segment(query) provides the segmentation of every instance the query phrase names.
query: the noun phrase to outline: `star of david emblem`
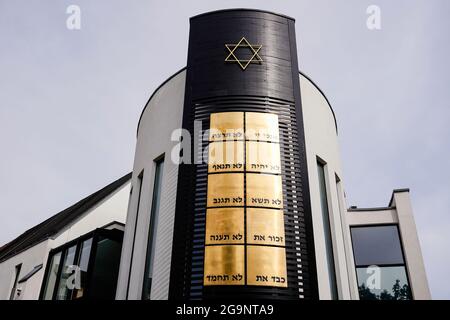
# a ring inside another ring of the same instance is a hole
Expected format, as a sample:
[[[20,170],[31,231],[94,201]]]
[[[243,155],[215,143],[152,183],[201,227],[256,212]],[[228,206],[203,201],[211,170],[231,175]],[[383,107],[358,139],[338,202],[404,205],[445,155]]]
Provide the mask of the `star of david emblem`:
[[[244,36],[237,44],[225,44],[225,46],[229,52],[228,56],[225,58],[225,62],[237,62],[243,71],[248,67],[250,63],[259,63],[263,61],[258,54],[262,47],[262,45],[251,45]],[[251,55],[252,55],[250,59],[240,59],[236,56],[235,52],[237,48],[249,48]]]

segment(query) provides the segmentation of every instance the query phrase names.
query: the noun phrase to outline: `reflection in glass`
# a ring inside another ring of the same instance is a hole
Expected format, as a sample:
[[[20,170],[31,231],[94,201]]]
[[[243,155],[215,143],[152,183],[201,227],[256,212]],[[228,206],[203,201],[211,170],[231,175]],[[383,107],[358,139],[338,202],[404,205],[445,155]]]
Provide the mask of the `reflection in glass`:
[[[357,268],[357,275],[360,300],[411,300],[412,298],[411,292],[406,273],[405,267],[401,266],[389,267],[380,267],[373,266],[366,268]]]
[[[49,271],[47,276],[47,280],[45,286],[43,298],[45,300],[52,300],[53,294],[55,287],[56,280],[61,258],[61,252],[58,252],[52,256]]]
[[[356,266],[380,265],[385,264],[404,264],[398,230],[396,225],[388,225],[386,226],[354,227],[351,228],[351,232],[355,259]]]
[[[78,288],[75,287],[72,294],[72,299],[78,299],[84,296],[85,291],[87,282],[87,275],[89,259],[92,245],[92,238],[86,240],[81,244],[81,248],[77,265],[79,268],[79,272],[76,277],[79,277],[79,281],[80,287]]]
[[[65,253],[62,272],[59,281],[59,282],[56,300],[67,300],[71,295],[72,290],[71,289],[73,284],[71,280],[76,280],[72,276],[75,271],[73,265],[75,260],[76,244],[68,249]]]

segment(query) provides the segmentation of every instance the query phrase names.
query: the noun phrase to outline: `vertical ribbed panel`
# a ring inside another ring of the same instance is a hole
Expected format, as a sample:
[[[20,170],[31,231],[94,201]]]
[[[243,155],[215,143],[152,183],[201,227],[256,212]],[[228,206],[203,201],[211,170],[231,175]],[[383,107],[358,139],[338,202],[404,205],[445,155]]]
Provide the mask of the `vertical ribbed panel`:
[[[203,286],[203,271],[207,183],[207,163],[195,165],[195,181],[193,195],[195,199],[192,220],[188,223],[192,226],[191,243],[187,248],[191,253],[187,268],[189,272],[187,279],[186,293],[190,299],[213,298],[222,296],[289,299],[309,298],[308,294],[310,285],[308,275],[308,250],[306,238],[304,212],[302,204],[303,194],[302,173],[300,167],[300,158],[295,110],[295,106],[293,102],[265,97],[233,96],[199,100],[194,101],[192,121],[201,121],[203,130],[209,129],[210,113],[239,111],[248,112],[262,112],[276,114],[279,118],[281,159],[282,169],[285,228],[288,283],[288,288],[255,287],[257,286],[222,287],[218,290]],[[200,141],[201,137],[196,137],[202,146],[200,152],[207,147],[209,141]]]

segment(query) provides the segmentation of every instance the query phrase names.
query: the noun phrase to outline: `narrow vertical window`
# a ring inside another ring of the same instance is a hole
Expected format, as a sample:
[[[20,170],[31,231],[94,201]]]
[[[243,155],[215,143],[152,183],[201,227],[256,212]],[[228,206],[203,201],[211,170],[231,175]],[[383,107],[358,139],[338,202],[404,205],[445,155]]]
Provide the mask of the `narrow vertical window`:
[[[325,173],[325,166],[322,162],[318,160],[317,163],[319,182],[320,195],[322,216],[324,232],[326,252],[327,265],[329,280],[331,296],[333,300],[339,299],[338,298],[335,269],[334,262],[333,248],[331,228],[330,221],[329,209],[327,197],[327,193]]]
[[[145,271],[144,275],[143,292],[143,299],[150,300],[151,289],[153,273],[153,264],[155,251],[156,235],[156,229],[158,222],[158,218],[160,203],[161,193],[162,177],[164,165],[164,158],[161,158],[154,162],[156,165],[151,209],[150,218],[150,222],[148,238],[147,251]]]
[[[20,264],[15,266],[15,276],[13,286],[11,290],[10,296],[10,300],[14,300],[15,298],[17,287],[17,285],[21,269],[22,265],[23,264]]]
[[[129,289],[132,270],[134,253],[136,234],[139,215],[141,196],[142,187],[144,174],[144,170],[139,174],[138,179],[138,191],[137,189],[138,196],[136,210],[136,217],[134,223],[134,228],[132,244],[131,253],[129,272],[128,276],[127,287],[126,297],[128,300]]]

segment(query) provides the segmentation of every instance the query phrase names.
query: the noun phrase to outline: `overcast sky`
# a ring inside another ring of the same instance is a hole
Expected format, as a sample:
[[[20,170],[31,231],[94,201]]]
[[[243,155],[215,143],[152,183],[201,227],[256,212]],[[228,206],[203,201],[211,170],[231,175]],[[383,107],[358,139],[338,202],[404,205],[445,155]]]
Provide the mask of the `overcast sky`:
[[[348,206],[387,206],[393,189],[409,187],[429,281],[433,297],[450,299],[450,281],[447,276],[450,263],[450,129],[449,86],[450,64],[450,0],[357,0],[227,1],[85,0],[0,0],[0,246],[28,229],[130,171],[133,163],[137,122],[147,99],[159,84],[186,64],[189,23],[189,17],[202,12],[226,8],[241,7],[266,9],[295,17],[300,69],[314,80],[326,94],[337,116]],[[71,3],[81,7],[81,30],[68,30],[66,9]],[[381,7],[381,30],[368,30],[366,9],[372,3]]]

